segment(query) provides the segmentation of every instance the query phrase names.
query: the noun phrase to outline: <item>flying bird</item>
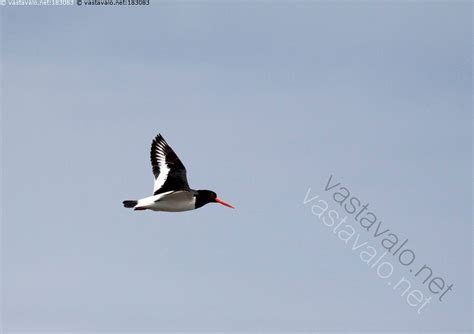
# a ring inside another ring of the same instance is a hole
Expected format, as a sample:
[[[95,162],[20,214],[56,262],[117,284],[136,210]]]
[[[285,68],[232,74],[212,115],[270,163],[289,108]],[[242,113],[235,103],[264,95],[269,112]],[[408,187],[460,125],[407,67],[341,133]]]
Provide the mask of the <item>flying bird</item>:
[[[176,212],[192,210],[197,209],[209,203],[219,203],[230,208],[234,208],[232,205],[217,197],[215,192],[208,190],[195,190],[190,188],[188,184],[185,167],[171,147],[167,143],[161,134],[158,134],[152,142],[150,155],[153,173],[155,178],[154,184],[153,195],[139,200],[127,200],[123,201],[124,207],[136,210],[146,210]]]

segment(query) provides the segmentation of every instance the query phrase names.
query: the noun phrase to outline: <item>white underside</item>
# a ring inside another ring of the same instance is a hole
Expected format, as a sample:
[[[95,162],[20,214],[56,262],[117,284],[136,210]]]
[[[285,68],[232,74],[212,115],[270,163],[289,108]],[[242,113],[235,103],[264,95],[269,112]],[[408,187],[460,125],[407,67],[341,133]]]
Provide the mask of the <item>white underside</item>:
[[[156,211],[160,211],[175,212],[186,211],[195,209],[195,198],[191,192],[185,191],[179,191],[175,192],[171,191],[141,199],[137,202],[139,203],[134,208],[142,208],[151,210]]]

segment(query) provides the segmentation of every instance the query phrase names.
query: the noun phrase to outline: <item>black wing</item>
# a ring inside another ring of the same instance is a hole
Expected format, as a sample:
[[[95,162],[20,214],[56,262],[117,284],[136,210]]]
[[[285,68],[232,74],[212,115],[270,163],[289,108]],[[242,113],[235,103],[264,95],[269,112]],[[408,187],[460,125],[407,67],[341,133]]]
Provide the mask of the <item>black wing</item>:
[[[154,195],[169,191],[186,190],[190,190],[187,180],[186,173],[186,169],[176,154],[159,133],[152,142],[150,155],[153,172],[155,177],[154,190]]]

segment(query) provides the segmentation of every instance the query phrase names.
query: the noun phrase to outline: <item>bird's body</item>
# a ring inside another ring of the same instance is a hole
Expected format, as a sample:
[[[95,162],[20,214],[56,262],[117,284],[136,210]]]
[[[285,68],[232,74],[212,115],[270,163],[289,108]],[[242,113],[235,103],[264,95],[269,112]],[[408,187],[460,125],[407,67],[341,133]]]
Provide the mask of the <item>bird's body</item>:
[[[154,211],[165,211],[172,212],[187,211],[195,209],[195,198],[192,192],[188,191],[171,191],[160,194],[147,197],[139,200],[134,203],[129,203],[134,205],[135,210],[143,210],[148,209]]]
[[[176,212],[193,210],[203,206],[208,203],[215,202],[219,203],[225,206],[233,208],[233,206],[218,198],[213,191],[205,190],[194,190],[190,188],[187,181],[186,170],[184,166],[170,146],[166,142],[160,134],[155,137],[152,143],[150,156],[152,165],[153,173],[155,177],[153,195],[139,200],[129,200],[123,201],[124,206],[136,210],[146,210]]]

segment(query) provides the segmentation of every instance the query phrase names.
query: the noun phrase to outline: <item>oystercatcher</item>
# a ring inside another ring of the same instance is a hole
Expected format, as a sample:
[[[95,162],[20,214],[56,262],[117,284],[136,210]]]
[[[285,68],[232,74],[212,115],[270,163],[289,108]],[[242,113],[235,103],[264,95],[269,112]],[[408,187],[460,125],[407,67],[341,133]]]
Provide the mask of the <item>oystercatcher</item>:
[[[215,192],[208,190],[194,190],[189,187],[187,180],[185,167],[171,147],[167,143],[160,133],[153,140],[150,153],[152,168],[155,179],[153,192],[152,196],[137,200],[127,200],[123,201],[124,207],[136,210],[146,210],[175,212],[193,210],[214,202],[219,203],[230,208],[234,208],[232,205],[218,198]]]

